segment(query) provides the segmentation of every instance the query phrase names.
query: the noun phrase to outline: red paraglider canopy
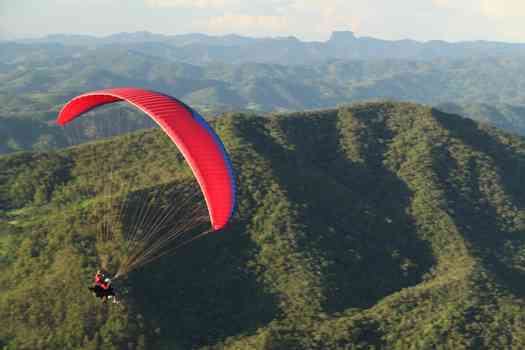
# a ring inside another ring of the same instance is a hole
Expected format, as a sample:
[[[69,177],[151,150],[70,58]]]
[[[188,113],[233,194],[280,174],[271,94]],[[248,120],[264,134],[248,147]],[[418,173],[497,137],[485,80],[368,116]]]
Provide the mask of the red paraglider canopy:
[[[190,166],[200,186],[206,201],[213,230],[220,230],[225,226],[233,214],[235,207],[235,183],[232,170],[231,163],[220,139],[203,118],[187,105],[170,96],[160,93],[137,88],[114,88],[85,93],[72,99],[62,108],[57,119],[58,125],[64,125],[90,110],[105,104],[121,101],[126,101],[143,111],[157,123],[177,146]]]

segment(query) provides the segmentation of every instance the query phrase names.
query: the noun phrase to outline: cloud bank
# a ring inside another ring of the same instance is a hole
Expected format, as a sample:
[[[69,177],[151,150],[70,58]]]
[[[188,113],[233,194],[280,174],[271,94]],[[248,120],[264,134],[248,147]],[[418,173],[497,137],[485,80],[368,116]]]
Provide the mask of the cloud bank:
[[[107,35],[112,33],[142,30],[166,34],[178,34],[192,32],[199,32],[217,35],[233,33],[251,36],[295,36],[304,40],[326,40],[334,30],[351,30],[362,36],[373,36],[386,39],[446,40],[450,41],[473,40],[492,40],[525,42],[525,0],[310,0],[88,0],[0,0],[0,31],[19,36],[40,36],[52,33],[65,33]],[[77,21],[79,12],[83,14],[83,21]]]

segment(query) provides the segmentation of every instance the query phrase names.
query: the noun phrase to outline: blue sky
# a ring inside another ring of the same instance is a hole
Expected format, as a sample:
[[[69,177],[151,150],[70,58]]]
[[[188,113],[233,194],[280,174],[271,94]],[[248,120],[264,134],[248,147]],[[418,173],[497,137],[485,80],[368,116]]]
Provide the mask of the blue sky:
[[[525,0],[0,0],[0,38],[38,37],[54,33],[105,35],[120,32],[147,31],[166,34],[178,34],[196,32],[218,35],[232,33],[258,37],[295,36],[303,40],[326,40],[333,30],[351,30],[360,36],[372,36],[385,39],[445,40],[450,41],[473,40],[490,40],[514,42],[525,42]]]

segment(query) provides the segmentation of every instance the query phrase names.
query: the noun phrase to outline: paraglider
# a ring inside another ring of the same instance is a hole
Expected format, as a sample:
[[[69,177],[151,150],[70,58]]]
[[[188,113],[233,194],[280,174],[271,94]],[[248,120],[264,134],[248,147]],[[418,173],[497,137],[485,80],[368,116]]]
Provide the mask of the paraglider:
[[[157,92],[136,88],[115,88],[85,93],[70,100],[61,110],[56,121],[61,126],[67,125],[87,112],[100,106],[121,101],[126,102],[142,111],[158,125],[182,154],[196,179],[205,201],[211,227],[204,232],[176,244],[182,245],[204,234],[219,231],[225,227],[234,213],[236,202],[236,191],[231,162],[222,142],[206,121],[195,110],[173,97]],[[160,228],[153,234],[146,228],[128,239],[130,247],[122,260],[114,278],[122,276],[134,269],[167,253],[173,242],[181,236],[181,231],[190,229],[192,225],[183,225],[174,233],[165,227]],[[92,287],[94,292],[102,295],[111,291],[110,284],[106,285],[103,276],[98,276],[99,280]]]
[[[177,146],[190,166],[204,194],[209,212],[213,230],[219,230],[223,228],[231,217],[235,207],[235,185],[230,161],[222,143],[219,138],[204,119],[195,111],[173,97],[156,92],[135,88],[115,88],[86,93],[74,98],[65,105],[60,112],[56,122],[60,125],[65,125],[86,112],[102,105],[119,101],[126,101],[143,111],[157,123]]]
[[[119,303],[114,290],[111,279],[99,270],[97,270],[94,279],[94,283],[89,288],[98,299],[99,297],[103,303],[109,300],[117,304]]]

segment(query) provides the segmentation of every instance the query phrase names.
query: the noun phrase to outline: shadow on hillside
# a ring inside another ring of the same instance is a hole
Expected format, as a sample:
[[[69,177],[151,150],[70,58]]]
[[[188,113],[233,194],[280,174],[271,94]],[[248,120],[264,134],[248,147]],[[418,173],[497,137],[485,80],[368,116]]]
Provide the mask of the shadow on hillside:
[[[139,309],[139,313],[145,316],[146,324],[152,330],[159,328],[161,342],[181,344],[193,348],[218,342],[230,336],[253,332],[277,317],[278,310],[275,298],[266,292],[246,266],[254,249],[253,242],[245,235],[246,227],[239,222],[230,225],[226,231],[207,235],[178,250],[174,255],[164,257],[130,274],[129,283],[132,287],[129,294]],[[153,345],[157,339],[152,339]]]
[[[367,125],[366,128],[374,128],[374,132],[358,142],[368,145],[363,163],[352,162],[341,150],[341,121],[352,116],[335,111],[288,115],[271,118],[268,122],[284,136],[286,144],[292,146],[283,159],[276,160],[274,152],[283,152],[283,147],[269,146],[276,141],[269,138],[256,144],[257,151],[274,161],[272,168],[293,202],[303,208],[301,220],[307,236],[301,247],[309,256],[314,255],[320,267],[324,292],[324,306],[326,311],[332,313],[355,307],[362,308],[371,306],[386,296],[403,288],[417,284],[434,263],[430,247],[418,238],[413,222],[405,210],[410,203],[410,192],[405,183],[382,164],[386,145],[378,142],[379,134],[384,134],[386,129],[382,122],[376,125]],[[362,116],[364,124],[368,123],[367,116]]]
[[[496,281],[507,288],[518,297],[525,297],[525,274],[522,270],[514,268],[504,261],[505,258],[510,258],[505,251],[505,245],[516,243],[522,245],[525,239],[521,233],[504,232],[498,224],[499,215],[494,207],[480,191],[480,171],[473,160],[469,164],[469,173],[473,175],[470,179],[471,199],[467,200],[459,195],[458,191],[448,188],[449,203],[454,203],[455,214],[454,218],[466,238],[473,246],[485,267],[494,274]],[[523,208],[525,201],[525,188],[521,180],[522,169],[525,169],[525,157],[517,155],[487,132],[479,128],[476,122],[456,116],[433,110],[433,115],[440,124],[449,131],[451,135],[476,151],[488,156],[495,164],[500,180],[494,178],[494,181],[499,181],[506,195],[510,197],[513,204],[519,208]],[[459,166],[454,160],[450,158],[453,168]]]

